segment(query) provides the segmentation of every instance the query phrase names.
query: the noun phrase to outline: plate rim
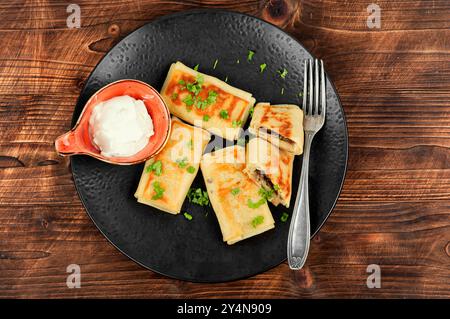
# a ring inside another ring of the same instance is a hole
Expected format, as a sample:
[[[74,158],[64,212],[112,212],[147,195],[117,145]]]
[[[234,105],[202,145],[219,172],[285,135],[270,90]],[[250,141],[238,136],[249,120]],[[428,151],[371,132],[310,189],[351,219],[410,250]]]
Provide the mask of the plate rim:
[[[218,8],[199,8],[180,11],[163,15],[154,19],[135,29],[124,36],[121,40],[111,47],[97,63],[86,79],[76,101],[71,122],[71,127],[75,124],[79,117],[75,115],[75,111],[81,99],[81,94],[85,89],[91,78],[101,63],[106,59],[108,55],[114,48],[118,46],[130,36],[150,24],[163,21],[170,18],[195,13],[219,13],[239,15],[255,19],[270,26],[275,28],[285,34],[303,48],[310,56],[315,57],[309,50],[304,47],[302,43],[293,36],[278,26],[259,17],[237,11]],[[107,241],[110,244],[122,254],[137,264],[146,269],[171,279],[196,283],[223,283],[247,279],[268,271],[287,261],[287,257],[280,262],[270,265],[255,274],[239,276],[224,280],[207,280],[182,278],[171,275],[150,267],[132,257],[115,244],[103,231],[96,222],[87,208],[85,201],[80,193],[79,186],[75,180],[74,175],[73,157],[70,157],[70,168],[77,195],[81,202],[85,212],[89,217],[97,229]],[[347,174],[348,168],[349,143],[347,122],[345,112],[339,94],[331,77],[326,72],[326,75],[336,95],[339,106],[342,112],[345,137],[345,160],[343,176],[342,180],[339,186],[339,190],[333,204],[323,220],[318,226],[316,231],[310,235],[310,241],[316,236],[328,219],[333,211],[340,197]]]

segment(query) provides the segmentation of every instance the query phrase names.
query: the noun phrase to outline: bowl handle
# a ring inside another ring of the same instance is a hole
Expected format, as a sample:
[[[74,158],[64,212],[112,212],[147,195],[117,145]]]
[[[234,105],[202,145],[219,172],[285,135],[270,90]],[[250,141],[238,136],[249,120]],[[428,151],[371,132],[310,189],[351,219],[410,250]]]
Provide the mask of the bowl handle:
[[[84,153],[79,140],[75,131],[71,130],[59,136],[55,141],[55,148],[58,154],[62,156],[69,156],[71,155]]]

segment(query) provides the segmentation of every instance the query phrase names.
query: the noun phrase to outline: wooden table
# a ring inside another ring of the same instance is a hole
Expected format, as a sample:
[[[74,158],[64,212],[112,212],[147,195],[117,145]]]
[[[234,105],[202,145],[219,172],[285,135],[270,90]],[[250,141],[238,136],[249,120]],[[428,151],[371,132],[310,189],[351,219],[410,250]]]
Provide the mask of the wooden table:
[[[155,1],[106,1],[100,5],[94,0],[77,0],[81,8],[81,29],[67,29],[66,22],[68,1],[44,1],[33,4],[28,1],[2,2],[0,8],[0,297],[172,297],[190,298],[221,297],[274,297],[278,298],[343,297],[450,297],[450,4],[448,0],[422,1],[376,0],[381,9],[381,28],[369,29],[366,23],[370,1],[314,0],[290,1]],[[202,6],[231,9],[252,14],[278,25],[297,38],[315,55],[323,59],[341,97],[348,121],[350,149],[348,171],[342,193],[333,214],[313,241],[307,266],[300,272],[292,272],[285,263],[267,272],[245,280],[220,284],[196,284],[169,279],[141,268],[114,249],[95,227],[84,211],[74,187],[68,160],[56,156],[53,143],[58,135],[69,129],[74,106],[84,82],[96,64],[111,47],[130,32],[159,16]],[[66,266],[79,263],[82,273],[81,289],[68,289],[66,285]],[[381,268],[381,288],[369,289],[366,284],[368,264],[378,264]]]

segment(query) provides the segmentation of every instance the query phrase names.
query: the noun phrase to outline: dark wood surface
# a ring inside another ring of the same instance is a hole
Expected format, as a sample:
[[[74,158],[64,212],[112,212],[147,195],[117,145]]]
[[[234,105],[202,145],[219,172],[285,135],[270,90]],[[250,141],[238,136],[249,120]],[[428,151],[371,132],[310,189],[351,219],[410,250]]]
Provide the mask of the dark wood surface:
[[[0,2],[0,297],[168,297],[172,298],[241,297],[309,298],[314,297],[450,297],[450,4],[448,0],[423,1],[413,0],[404,1],[376,0],[381,9],[381,29],[368,29],[366,25],[368,1],[314,0],[290,1],[145,1],[105,1],[100,5],[94,0],[77,1],[81,8],[81,29],[66,28],[66,1],[43,1]],[[303,271],[292,272],[285,263],[267,272],[245,280],[214,285],[196,284],[169,279],[141,268],[112,247],[88,218],[76,194],[68,161],[55,155],[53,143],[58,135],[69,129],[74,105],[85,80],[106,51],[131,31],[159,16],[202,6],[231,9],[255,15],[280,26],[300,40],[314,54],[323,59],[340,95],[347,116],[350,147],[348,171],[344,187],[334,212],[312,243],[309,259]],[[67,289],[66,284],[66,266],[73,263],[81,265],[82,281],[80,289]],[[366,267],[370,264],[380,264],[382,285],[381,289],[368,289]]]

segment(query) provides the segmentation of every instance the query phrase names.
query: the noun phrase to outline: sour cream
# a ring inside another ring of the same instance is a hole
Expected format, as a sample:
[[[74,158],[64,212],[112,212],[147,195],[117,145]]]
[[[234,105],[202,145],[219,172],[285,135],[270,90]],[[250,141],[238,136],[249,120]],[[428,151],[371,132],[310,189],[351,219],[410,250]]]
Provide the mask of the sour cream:
[[[100,150],[102,155],[110,157],[128,157],[134,155],[143,149],[148,143],[150,138],[154,133],[152,120],[142,100],[138,100],[126,95],[112,98],[96,105],[93,109],[89,122],[89,130],[94,145]]]

